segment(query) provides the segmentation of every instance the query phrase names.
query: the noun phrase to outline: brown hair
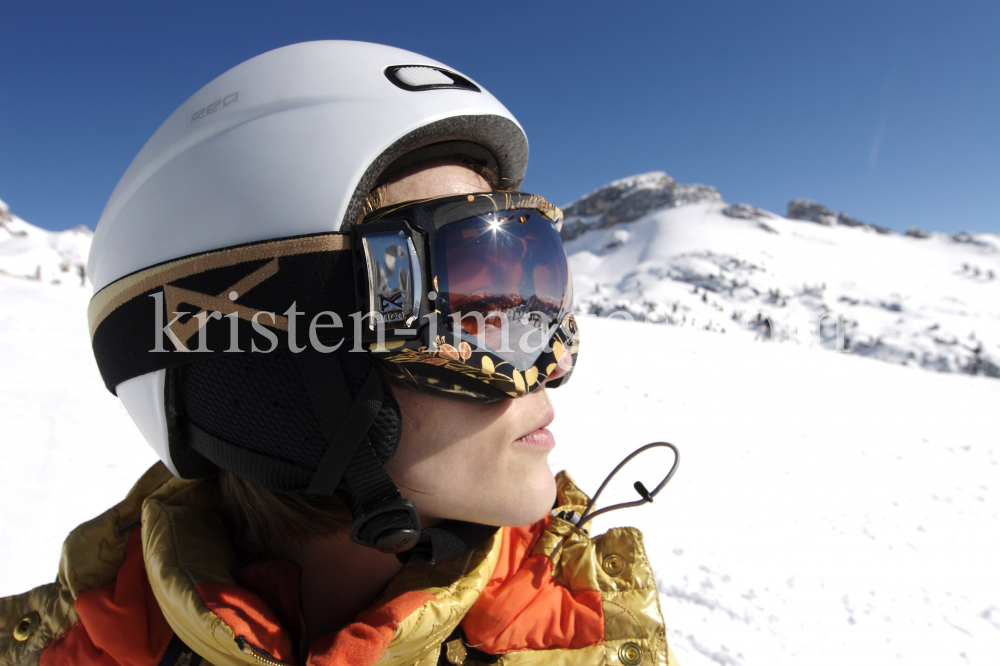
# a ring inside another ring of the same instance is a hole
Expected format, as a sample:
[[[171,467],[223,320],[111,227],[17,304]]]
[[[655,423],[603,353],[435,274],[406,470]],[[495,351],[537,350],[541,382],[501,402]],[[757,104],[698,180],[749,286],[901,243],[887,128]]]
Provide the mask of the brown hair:
[[[238,477],[220,468],[219,479],[223,516],[233,531],[236,538],[252,543],[266,556],[280,555],[289,544],[303,545],[328,536],[348,533],[352,523],[350,511],[338,497],[300,493],[276,493]]]

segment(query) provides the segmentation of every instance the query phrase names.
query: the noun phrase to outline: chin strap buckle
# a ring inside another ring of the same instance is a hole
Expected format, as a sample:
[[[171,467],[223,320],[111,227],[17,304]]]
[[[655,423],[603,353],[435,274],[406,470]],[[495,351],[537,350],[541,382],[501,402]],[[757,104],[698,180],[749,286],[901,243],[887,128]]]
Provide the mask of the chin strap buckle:
[[[409,500],[397,498],[380,501],[362,514],[355,518],[350,531],[351,542],[374,548],[383,553],[394,554],[410,549],[417,544],[421,531],[418,513],[414,504]]]

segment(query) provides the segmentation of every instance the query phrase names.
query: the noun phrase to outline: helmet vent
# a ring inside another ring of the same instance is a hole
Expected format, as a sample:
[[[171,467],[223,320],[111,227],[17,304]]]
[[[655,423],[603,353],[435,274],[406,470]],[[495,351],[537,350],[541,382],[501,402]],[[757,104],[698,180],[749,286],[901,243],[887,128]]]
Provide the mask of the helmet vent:
[[[453,80],[441,71],[428,67],[404,67],[396,71],[396,77],[401,81],[411,86],[419,87],[429,85],[449,85],[454,84]]]
[[[408,91],[419,91],[441,89],[457,89],[475,92],[481,92],[480,88],[463,76],[455,72],[441,68],[423,65],[398,65],[388,67],[385,71],[386,76],[395,86]]]

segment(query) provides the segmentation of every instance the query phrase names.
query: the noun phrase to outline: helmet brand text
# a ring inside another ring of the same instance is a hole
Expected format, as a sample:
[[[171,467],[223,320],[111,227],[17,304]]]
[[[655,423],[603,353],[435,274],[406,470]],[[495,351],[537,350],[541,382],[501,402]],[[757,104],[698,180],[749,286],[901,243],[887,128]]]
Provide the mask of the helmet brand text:
[[[241,94],[237,91],[230,94],[221,99],[217,100],[193,113],[191,119],[190,124],[209,115],[238,101]]]

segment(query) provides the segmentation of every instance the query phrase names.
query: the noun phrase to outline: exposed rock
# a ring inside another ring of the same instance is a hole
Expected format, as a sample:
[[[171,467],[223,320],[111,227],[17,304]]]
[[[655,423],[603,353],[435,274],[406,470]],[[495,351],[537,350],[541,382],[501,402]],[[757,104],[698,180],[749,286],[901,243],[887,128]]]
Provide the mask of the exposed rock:
[[[829,209],[822,205],[807,199],[797,199],[789,202],[788,207],[788,213],[787,217],[791,219],[809,221],[828,226],[835,226],[838,222],[838,215]]]
[[[994,251],[996,251],[997,248],[983,237],[980,237],[980,235],[967,232],[959,232],[951,234],[952,240],[959,243],[974,245]]]
[[[674,206],[681,206],[704,202],[716,202],[721,203],[723,200],[718,190],[713,187],[700,184],[679,184],[674,187]]]
[[[603,215],[619,200],[626,195],[640,189],[665,190],[672,188],[677,183],[664,172],[651,172],[614,181],[587,194],[563,209],[566,216],[588,216]]]
[[[918,228],[909,228],[905,234],[906,236],[921,239],[925,239],[930,237],[930,233],[922,229]]]
[[[867,226],[865,223],[842,212],[837,215],[837,222],[838,224],[852,227]]]
[[[768,211],[753,206],[748,204],[740,203],[728,206],[722,210],[723,214],[729,217],[737,219],[752,220],[756,221],[759,228],[770,233],[780,233],[775,229],[766,223],[765,220],[778,217]]]
[[[564,208],[565,220],[562,232],[563,240],[572,240],[588,230],[611,227],[617,224],[635,220],[655,210],[707,201],[722,202],[721,194],[714,188],[702,185],[680,185],[664,172],[652,172],[614,181],[588,194]]]
[[[770,217],[768,212],[748,204],[738,203],[729,206],[722,210],[723,215],[734,218],[750,220],[759,218]]]
[[[721,211],[723,214],[729,217],[748,220],[753,219],[758,216],[759,209],[748,204],[739,203],[737,204],[732,204]]]
[[[661,189],[638,189],[625,193],[622,197],[615,201],[603,216],[605,226],[612,226],[618,223],[632,221],[652,211],[673,206],[675,201],[673,186]]]
[[[889,228],[867,223],[857,219],[843,212],[835,213],[827,207],[807,199],[797,199],[788,202],[788,219],[809,221],[827,226],[844,225],[842,226],[869,228],[881,234],[891,234],[895,233]]]

